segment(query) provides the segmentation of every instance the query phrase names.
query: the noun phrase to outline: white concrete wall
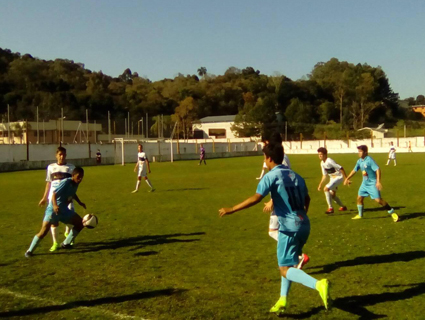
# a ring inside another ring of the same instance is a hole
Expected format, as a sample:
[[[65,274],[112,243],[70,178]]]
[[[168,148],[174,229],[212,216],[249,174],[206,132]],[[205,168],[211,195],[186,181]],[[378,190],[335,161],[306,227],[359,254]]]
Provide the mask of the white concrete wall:
[[[387,153],[389,150],[389,145],[391,141],[394,143],[397,152],[407,152],[408,142],[411,141],[413,152],[425,152],[425,141],[424,137],[412,137],[408,138],[399,138],[399,146],[397,146],[397,139],[392,138],[374,139],[374,147],[371,147],[371,139],[359,140],[350,140],[349,143],[345,140],[326,140],[326,146],[329,153],[357,153],[356,147],[363,144],[368,145],[370,153]],[[180,140],[179,145],[181,158],[184,159],[186,155],[193,157],[199,153],[200,144],[203,143],[207,156],[213,154],[213,148],[215,148],[215,153],[242,152],[249,152],[256,151],[261,154],[261,144],[248,138],[239,138],[230,140],[230,144],[227,139],[215,139],[213,144],[213,139],[192,140],[186,141]],[[122,151],[121,142],[107,144],[91,144],[89,156],[89,144],[68,144],[63,146],[67,149],[67,157],[69,160],[76,159],[94,159],[97,149],[99,149],[103,158],[115,159],[115,163],[121,163],[122,155]],[[307,140],[302,142],[302,148],[300,141],[288,141],[283,143],[286,154],[315,154],[318,148],[324,146],[324,140]],[[27,161],[27,149],[26,145],[0,145],[0,163],[10,163],[23,161]],[[147,155],[152,162],[153,157],[165,159],[171,156],[171,145],[169,140],[158,142],[154,140],[141,142]],[[29,161],[55,161],[55,157],[57,145],[34,145],[29,145]],[[124,143],[124,156],[125,162],[135,163],[137,156],[137,143]],[[173,154],[177,156],[177,142],[173,139]]]

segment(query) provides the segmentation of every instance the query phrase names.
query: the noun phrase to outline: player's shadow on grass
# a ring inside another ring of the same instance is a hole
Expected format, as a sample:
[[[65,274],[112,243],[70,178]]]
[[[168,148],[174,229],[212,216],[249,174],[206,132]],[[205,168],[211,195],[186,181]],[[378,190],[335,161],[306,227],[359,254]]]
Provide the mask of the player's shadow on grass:
[[[338,298],[333,301],[333,307],[358,316],[358,319],[375,319],[389,317],[386,315],[376,314],[366,309],[366,307],[382,303],[404,300],[413,298],[413,297],[425,294],[425,283],[419,283],[415,284],[388,286],[385,287],[409,287],[409,288],[399,292],[387,292],[375,294],[357,295]],[[286,317],[296,319],[306,319],[322,311],[324,307],[316,307],[308,312],[297,314],[285,314]]]
[[[196,191],[210,189],[208,188],[180,188],[176,189],[168,189],[164,190],[167,192],[182,191]]]
[[[77,243],[74,249],[66,251],[63,250],[59,253],[75,253],[94,252],[104,250],[114,250],[124,248],[131,248],[128,250],[133,251],[156,245],[161,245],[175,243],[186,243],[198,241],[201,239],[176,239],[179,237],[186,237],[204,235],[206,232],[197,232],[195,233],[182,233],[159,235],[150,235],[119,239],[114,239],[98,242]],[[151,252],[137,253],[139,256],[156,254],[156,251],[149,251]]]
[[[17,317],[28,316],[33,315],[42,314],[47,317],[45,314],[49,312],[55,312],[67,310],[82,307],[94,307],[105,304],[112,304],[125,302],[146,299],[153,298],[161,296],[169,296],[181,293],[188,290],[184,289],[164,289],[162,290],[157,290],[145,292],[135,293],[132,294],[114,297],[108,297],[91,300],[83,300],[70,302],[63,304],[58,304],[47,306],[26,309],[4,312],[0,312],[0,318]]]
[[[400,220],[405,220],[417,218],[421,218],[425,216],[425,212],[418,212],[414,213],[410,213],[403,215],[400,216]]]
[[[317,266],[310,267],[309,270],[314,269],[322,269],[317,271],[307,272],[312,275],[315,274],[330,273],[338,269],[343,267],[347,267],[363,265],[368,265],[386,263],[390,263],[398,261],[408,262],[409,261],[422,258],[425,258],[425,251],[409,251],[409,252],[389,254],[387,255],[377,255],[369,256],[357,257],[353,259],[344,261],[340,261],[325,265]]]
[[[365,207],[364,212],[369,212],[384,211],[388,211],[385,208],[381,207],[377,207],[375,208],[366,208]],[[402,209],[407,207],[403,206],[398,206],[396,207],[391,207],[396,210]]]

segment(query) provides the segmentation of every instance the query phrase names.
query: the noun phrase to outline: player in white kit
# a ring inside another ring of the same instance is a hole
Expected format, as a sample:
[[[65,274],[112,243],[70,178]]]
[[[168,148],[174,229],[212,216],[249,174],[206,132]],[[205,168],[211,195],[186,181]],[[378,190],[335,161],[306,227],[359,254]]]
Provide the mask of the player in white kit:
[[[322,178],[320,182],[318,187],[318,191],[321,191],[321,186],[328,176],[330,177],[330,181],[324,188],[325,197],[328,205],[328,210],[324,213],[330,214],[334,212],[332,204],[332,199],[340,206],[339,211],[345,211],[348,209],[346,207],[336,195],[337,187],[343,182],[346,177],[346,173],[342,166],[338,164],[332,159],[327,156],[327,148],[322,147],[317,150],[319,156],[321,167],[322,174]]]
[[[140,143],[138,146],[138,156],[135,168],[134,167],[134,171],[135,173],[138,167],[138,179],[136,185],[136,189],[131,193],[135,193],[138,192],[141,180],[142,176],[146,182],[150,188],[151,188],[149,192],[151,192],[155,191],[150,181],[147,176],[147,170],[149,174],[150,173],[151,173],[149,162],[149,161],[146,154],[143,150],[143,147]]]
[[[58,147],[56,153],[56,157],[57,163],[50,164],[47,168],[46,184],[45,191],[43,197],[39,202],[39,206],[42,206],[47,203],[50,203],[54,191],[63,179],[71,177],[72,173],[75,168],[74,164],[67,163],[66,158],[66,149],[62,147]],[[50,249],[51,252],[58,250],[60,246],[57,241],[56,234],[56,229],[57,225],[52,224],[50,228],[53,240],[53,245]],[[74,209],[73,202],[71,202],[68,207],[71,211]],[[69,228],[70,227],[66,226],[65,236],[69,235]]]
[[[390,165],[389,164],[392,159],[394,162],[394,166],[398,165],[397,164],[396,159],[396,150],[393,144],[393,142],[390,142],[390,148],[388,157],[388,161],[387,161],[386,165]]]

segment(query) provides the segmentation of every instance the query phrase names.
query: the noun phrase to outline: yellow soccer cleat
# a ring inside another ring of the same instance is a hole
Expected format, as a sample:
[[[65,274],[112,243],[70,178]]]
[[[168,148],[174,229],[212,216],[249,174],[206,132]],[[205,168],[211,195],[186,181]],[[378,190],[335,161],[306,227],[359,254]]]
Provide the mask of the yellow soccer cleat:
[[[324,279],[317,281],[316,286],[317,291],[319,292],[320,296],[322,299],[326,310],[328,310],[328,305],[330,301],[329,291],[330,283],[327,279]]]
[[[52,252],[57,251],[60,247],[60,245],[56,242],[55,241],[49,251]]]
[[[276,303],[270,310],[269,312],[272,313],[274,313],[279,316],[283,314],[285,312],[286,306],[286,297],[281,297]]]
[[[362,216],[358,215],[357,215],[352,218],[353,220],[362,219]]]
[[[394,222],[398,222],[399,221],[399,217],[396,213],[392,213],[391,216]]]

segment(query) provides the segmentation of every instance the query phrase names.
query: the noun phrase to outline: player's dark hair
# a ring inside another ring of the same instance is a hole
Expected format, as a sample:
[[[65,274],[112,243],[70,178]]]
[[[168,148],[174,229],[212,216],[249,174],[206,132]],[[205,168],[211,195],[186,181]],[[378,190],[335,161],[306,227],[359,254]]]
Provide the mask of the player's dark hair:
[[[324,153],[322,154],[327,155],[327,149],[323,147],[321,147],[317,149],[318,154],[319,153]]]
[[[262,142],[264,142],[268,141],[268,143],[275,144],[282,144],[282,138],[279,132],[275,131],[271,131],[269,132],[265,132],[262,137]]]
[[[56,154],[60,152],[64,153],[65,155],[66,153],[66,148],[65,148],[61,146],[60,145],[57,149]]]
[[[73,176],[78,174],[80,176],[84,176],[84,171],[82,167],[75,167],[72,173]]]
[[[274,163],[277,164],[282,164],[284,157],[284,150],[281,144],[276,144],[268,143],[262,150],[266,157],[267,158],[271,158]]]
[[[365,145],[361,145],[357,147],[358,150],[362,150],[363,152],[368,153],[368,147]]]

